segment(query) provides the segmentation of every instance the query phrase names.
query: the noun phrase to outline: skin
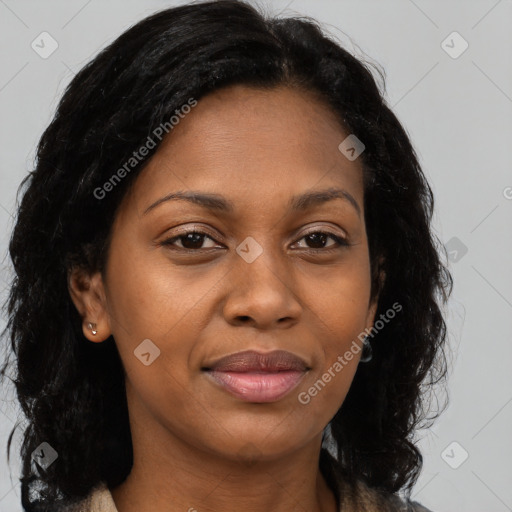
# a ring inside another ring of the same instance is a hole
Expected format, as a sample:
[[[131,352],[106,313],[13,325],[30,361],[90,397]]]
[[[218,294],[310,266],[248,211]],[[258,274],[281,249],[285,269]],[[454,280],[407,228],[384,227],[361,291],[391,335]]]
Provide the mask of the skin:
[[[323,430],[342,404],[357,370],[360,352],[306,405],[299,403],[297,394],[308,390],[350,347],[362,330],[372,327],[377,303],[370,300],[370,263],[364,217],[364,195],[361,160],[349,161],[337,148],[348,135],[327,105],[308,93],[281,86],[267,91],[237,85],[207,95],[167,136],[123,200],[114,223],[105,274],[73,272],[69,283],[71,297],[83,318],[83,333],[90,341],[100,342],[113,335],[126,371],[126,387],[135,462],[127,480],[111,491],[119,512],[188,511],[336,511],[336,500],[317,467]],[[243,402],[208,380],[200,368],[216,358],[249,349],[267,352],[276,349],[287,350],[306,360],[310,368],[296,389],[273,403]],[[192,190],[219,194],[234,204],[234,212],[213,211],[183,200],[165,201],[144,214],[148,206],[171,192]],[[352,196],[360,211],[347,199],[334,199],[295,213],[288,206],[291,196],[331,188],[342,188]],[[133,353],[144,339],[151,339],[161,354],[147,367]],[[235,250],[250,235],[264,251],[250,264]],[[207,236],[193,242],[178,238],[171,247],[160,242],[179,235],[181,229],[207,231]],[[324,230],[348,240],[349,246],[341,246],[327,235],[321,243],[305,235]],[[97,335],[92,335],[87,322],[96,322]]]

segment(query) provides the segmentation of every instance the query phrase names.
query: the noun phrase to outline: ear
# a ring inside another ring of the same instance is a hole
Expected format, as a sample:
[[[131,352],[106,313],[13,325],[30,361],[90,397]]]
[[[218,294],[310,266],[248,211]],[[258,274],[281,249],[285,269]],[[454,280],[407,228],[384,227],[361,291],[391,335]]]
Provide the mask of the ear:
[[[371,330],[374,324],[376,311],[377,311],[379,296],[380,298],[380,293],[383,288],[386,278],[386,274],[382,267],[383,262],[383,258],[381,257],[378,264],[379,271],[376,285],[377,287],[377,291],[374,297],[370,299],[370,302],[367,315],[366,322],[366,329]]]
[[[108,338],[111,334],[111,330],[107,312],[107,304],[103,281],[103,279],[100,272],[90,274],[80,268],[74,268],[68,274],[68,289],[72,300],[77,310],[82,318],[82,327],[84,336],[89,340],[93,342],[101,342]],[[95,324],[94,329],[97,333],[93,335],[93,330],[87,325],[90,323]]]

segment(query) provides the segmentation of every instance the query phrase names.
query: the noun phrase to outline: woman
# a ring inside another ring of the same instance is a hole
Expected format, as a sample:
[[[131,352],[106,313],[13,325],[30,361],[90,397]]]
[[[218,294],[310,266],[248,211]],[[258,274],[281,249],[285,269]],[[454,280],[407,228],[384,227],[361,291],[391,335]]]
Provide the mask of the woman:
[[[440,307],[450,293],[452,279],[440,259],[430,224],[434,200],[406,133],[386,104],[368,68],[323,34],[313,20],[266,18],[244,2],[224,0],[180,6],[157,13],[129,29],[79,72],[71,82],[39,144],[36,169],[27,178],[9,250],[16,274],[8,301],[9,329],[18,372],[15,382],[20,403],[29,421],[22,448],[22,503],[25,511],[274,511],[364,511],[427,510],[409,498],[423,463],[413,433],[435,415],[424,409],[422,393],[445,376],[445,324]]]

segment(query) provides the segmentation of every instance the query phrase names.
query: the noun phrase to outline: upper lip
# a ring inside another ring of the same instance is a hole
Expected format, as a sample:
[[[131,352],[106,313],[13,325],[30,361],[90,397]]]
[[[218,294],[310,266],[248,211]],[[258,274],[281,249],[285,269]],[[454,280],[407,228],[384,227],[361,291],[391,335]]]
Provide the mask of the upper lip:
[[[211,370],[229,372],[227,371],[238,372],[248,372],[255,371],[263,372],[292,371],[304,371],[309,369],[305,361],[292,353],[284,350],[276,350],[268,353],[264,353],[253,350],[249,350],[228,355],[216,360],[212,363],[204,367],[203,370]]]

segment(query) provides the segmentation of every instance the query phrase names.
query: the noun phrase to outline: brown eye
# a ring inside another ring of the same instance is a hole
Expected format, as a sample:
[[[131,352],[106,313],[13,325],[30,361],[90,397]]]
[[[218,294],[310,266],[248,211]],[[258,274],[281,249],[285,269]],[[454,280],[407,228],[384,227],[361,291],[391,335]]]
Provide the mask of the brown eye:
[[[345,246],[349,245],[346,239],[343,238],[330,232],[320,231],[315,231],[307,234],[299,240],[305,240],[309,247],[304,247],[307,249],[319,250],[326,249],[331,249],[335,248],[337,244],[340,246]],[[326,245],[328,239],[332,239],[337,243],[326,246]]]
[[[207,247],[203,247],[203,244],[206,238],[214,242],[216,241],[206,233],[195,230],[183,233],[177,236],[165,240],[160,244],[168,246],[174,246],[178,249],[191,250],[191,251],[215,247],[213,246]],[[181,246],[175,244],[178,240],[181,244]]]

